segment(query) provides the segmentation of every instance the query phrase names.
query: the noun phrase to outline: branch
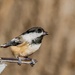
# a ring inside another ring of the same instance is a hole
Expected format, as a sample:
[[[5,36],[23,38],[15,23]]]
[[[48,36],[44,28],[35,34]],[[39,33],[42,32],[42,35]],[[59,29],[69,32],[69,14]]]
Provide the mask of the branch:
[[[34,66],[37,61],[35,59],[27,58],[22,58],[21,60],[21,64],[31,64],[29,65]],[[1,56],[0,61],[1,63],[5,62],[14,63],[18,63],[19,61],[19,59],[17,58],[2,58]]]

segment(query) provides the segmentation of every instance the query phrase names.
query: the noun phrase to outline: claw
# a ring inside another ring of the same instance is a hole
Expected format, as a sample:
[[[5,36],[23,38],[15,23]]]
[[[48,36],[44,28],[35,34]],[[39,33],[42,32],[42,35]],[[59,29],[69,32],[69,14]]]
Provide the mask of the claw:
[[[37,61],[33,59],[32,58],[30,65],[33,67],[36,63]]]

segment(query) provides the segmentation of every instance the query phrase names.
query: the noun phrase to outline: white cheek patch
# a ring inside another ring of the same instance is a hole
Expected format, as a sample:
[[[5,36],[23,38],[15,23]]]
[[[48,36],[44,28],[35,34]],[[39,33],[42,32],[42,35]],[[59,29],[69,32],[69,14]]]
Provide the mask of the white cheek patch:
[[[36,39],[36,38],[41,36],[43,33],[30,33],[28,34],[22,35],[23,39],[26,41],[31,43],[32,41],[32,40]]]

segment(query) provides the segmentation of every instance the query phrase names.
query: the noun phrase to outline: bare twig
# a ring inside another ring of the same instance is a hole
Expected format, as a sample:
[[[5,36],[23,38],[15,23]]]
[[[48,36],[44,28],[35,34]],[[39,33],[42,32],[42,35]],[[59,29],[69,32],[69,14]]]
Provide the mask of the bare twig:
[[[22,58],[21,60],[21,64],[30,64],[31,66],[35,65],[36,61],[35,59],[26,58]],[[18,63],[19,62],[18,58],[0,58],[0,62],[2,63],[5,62],[14,63]]]

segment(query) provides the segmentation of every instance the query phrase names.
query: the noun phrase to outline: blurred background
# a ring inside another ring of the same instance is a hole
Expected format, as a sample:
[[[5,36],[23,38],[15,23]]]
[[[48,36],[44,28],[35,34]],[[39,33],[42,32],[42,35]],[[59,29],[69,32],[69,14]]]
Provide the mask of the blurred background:
[[[75,75],[75,0],[0,0],[0,44],[4,43],[12,39],[12,38],[17,36],[22,33],[28,29],[32,27],[39,26],[45,29],[49,34],[48,36],[44,37],[40,50],[35,53],[31,56],[32,58],[37,59],[38,63],[33,67],[32,67],[29,65],[24,65],[18,66],[18,65],[13,63],[13,64],[8,63],[8,65],[4,71],[3,71],[1,75],[36,75]],[[10,47],[5,49],[0,49],[0,57],[15,57],[12,54]]]

